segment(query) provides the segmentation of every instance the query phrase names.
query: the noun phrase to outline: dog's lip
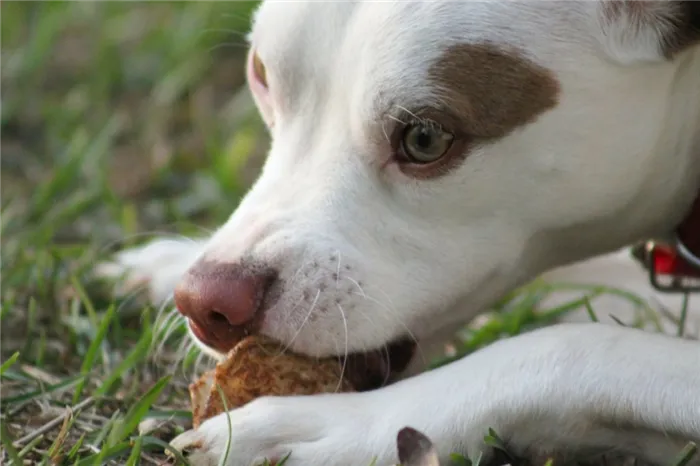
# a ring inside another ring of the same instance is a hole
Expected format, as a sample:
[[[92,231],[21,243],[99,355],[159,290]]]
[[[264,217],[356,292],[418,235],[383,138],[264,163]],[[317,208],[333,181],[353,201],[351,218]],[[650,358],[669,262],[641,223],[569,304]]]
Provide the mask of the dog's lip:
[[[188,325],[195,337],[201,341],[206,344],[207,339],[203,330],[200,325],[196,323],[197,322],[190,318],[188,318]]]
[[[227,353],[231,349],[231,345],[221,342],[214,338],[210,338],[201,326],[194,319],[188,318],[187,320],[188,326],[195,338],[200,341],[204,345],[217,351],[221,353]]]

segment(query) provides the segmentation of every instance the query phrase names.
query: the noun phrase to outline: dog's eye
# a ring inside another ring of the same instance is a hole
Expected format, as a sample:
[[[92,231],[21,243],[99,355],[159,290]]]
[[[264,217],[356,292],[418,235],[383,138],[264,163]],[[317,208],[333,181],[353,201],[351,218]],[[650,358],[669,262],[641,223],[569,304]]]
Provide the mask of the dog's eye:
[[[253,72],[256,78],[264,87],[268,87],[266,75],[266,70],[265,66],[257,53],[253,53],[252,62]]]
[[[418,164],[427,164],[436,161],[445,155],[451,147],[455,136],[435,126],[424,123],[419,124],[412,124],[406,127],[404,131],[401,143],[401,149],[408,162]]]

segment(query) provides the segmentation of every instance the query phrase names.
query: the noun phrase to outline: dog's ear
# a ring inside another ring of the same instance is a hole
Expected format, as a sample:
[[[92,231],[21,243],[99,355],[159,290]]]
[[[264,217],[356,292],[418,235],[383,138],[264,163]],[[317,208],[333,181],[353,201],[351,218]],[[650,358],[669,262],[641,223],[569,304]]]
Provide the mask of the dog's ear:
[[[398,455],[401,466],[439,466],[439,461],[437,453],[431,441],[425,435],[410,427],[405,427],[399,431],[397,438],[397,443]]]
[[[616,60],[625,64],[643,61],[655,61],[671,59],[681,52],[700,43],[700,1],[652,0],[602,0],[598,5],[598,14],[602,30],[602,42],[608,53]]]

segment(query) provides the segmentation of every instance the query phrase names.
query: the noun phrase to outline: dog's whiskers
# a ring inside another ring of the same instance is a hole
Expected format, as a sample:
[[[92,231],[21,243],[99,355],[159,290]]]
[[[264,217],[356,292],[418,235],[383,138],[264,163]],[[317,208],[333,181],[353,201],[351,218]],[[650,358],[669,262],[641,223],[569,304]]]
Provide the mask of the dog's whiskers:
[[[204,352],[199,352],[199,353],[196,358],[192,368],[192,377],[197,377],[197,375],[202,373],[201,367],[204,363],[204,359],[208,357]]]
[[[194,343],[188,338],[182,338],[175,349],[169,355],[167,359],[168,364],[167,369],[171,373],[176,373],[186,375],[184,371],[184,363],[189,352]]]
[[[344,278],[352,283],[357,287],[360,292],[361,296],[362,296],[365,298],[367,298],[367,296],[364,291],[363,287],[361,287],[357,281],[350,277],[346,275],[345,274]]]
[[[337,307],[340,312],[344,327],[345,343],[343,360],[338,384],[334,392],[340,391],[345,373],[346,368],[349,355],[348,344],[348,330],[347,319],[341,305],[337,303]]]
[[[174,321],[180,320],[184,322],[184,317],[178,312],[176,308],[172,306],[173,297],[171,295],[163,300],[158,309],[155,317],[154,330],[154,337],[161,337],[163,341],[169,338],[172,326],[174,325]],[[165,332],[165,335],[161,335],[161,332]]]
[[[186,321],[175,309],[172,309],[168,312],[163,314],[160,319],[156,320],[154,336],[154,339],[158,338],[158,345],[154,351],[156,355],[162,354],[164,352],[166,343],[168,342],[176,331],[183,328]],[[187,339],[180,336],[182,341]]]
[[[382,132],[384,136],[387,143],[391,143],[391,141],[386,130],[385,122],[383,121],[382,120],[381,126]]]
[[[308,264],[310,260],[304,260],[300,265],[292,276],[290,280],[290,286],[294,284],[296,281],[299,275],[303,271],[304,267]]]
[[[202,30],[202,34],[209,33],[224,33],[234,35],[245,38],[247,36],[246,32],[228,28],[207,28]],[[243,19],[241,18],[235,18],[238,19]]]
[[[384,305],[387,310],[392,313],[397,317],[397,321],[405,328],[414,342],[418,345],[418,341],[416,337],[400,318],[400,313],[396,309],[396,307],[391,298],[384,290],[378,289],[378,291],[382,293],[388,304],[384,304],[379,301],[375,299],[375,302],[380,305]]]
[[[397,117],[396,117],[392,115],[388,115],[387,117],[392,120],[402,125],[406,124],[406,122]],[[385,134],[387,137],[387,141],[391,141],[390,140],[386,134],[386,131]],[[384,130],[384,127],[383,128]]]
[[[222,42],[217,44],[216,44],[208,49],[207,53],[212,53],[218,50],[227,48],[247,50],[249,47],[246,43],[228,42]]]
[[[366,294],[366,293],[362,286],[360,286],[358,282],[350,277],[346,276],[344,278],[351,282],[357,287],[359,291],[359,295],[365,299],[374,303],[381,307],[388,312],[395,316],[398,323],[408,332],[408,336],[418,345],[418,340],[410,329],[403,322],[400,318],[398,312],[387,304],[383,303],[377,299]]]
[[[162,316],[170,306],[173,300],[174,299],[172,294],[167,297],[163,299],[158,308],[158,310],[156,316],[156,320],[157,320],[162,317]]]
[[[391,361],[389,349],[386,343],[382,347],[382,354],[381,352],[382,357],[385,357],[386,363],[386,370],[383,383],[382,381],[382,386],[386,386],[389,381],[391,376]]]
[[[368,295],[366,293],[362,286],[355,280],[348,276],[344,276],[344,278],[351,282],[358,288],[360,296],[369,301],[372,302],[386,310],[389,315],[385,316],[386,320],[393,316],[393,320],[405,329],[409,338],[416,344],[416,349],[423,364],[427,364],[427,359],[424,354],[417,338],[407,325],[402,320],[399,313],[394,309],[379,300]],[[365,313],[360,310],[361,315]],[[376,315],[382,315],[380,312]]]
[[[116,314],[120,314],[126,306],[140,294],[147,290],[147,284],[143,284],[137,286],[128,293],[121,298],[121,301],[115,312]]]
[[[230,12],[225,12],[220,15],[223,18],[231,19],[242,22],[247,24],[250,20],[250,18],[244,15],[229,11]],[[248,37],[250,33],[246,30],[238,30],[230,28],[226,28],[222,30],[234,34],[239,35],[243,37]]]
[[[315,309],[316,304],[320,296],[321,292],[322,291],[318,290],[313,302],[309,309],[309,310],[293,336],[289,342],[285,346],[281,351],[280,354],[284,354],[292,345],[300,333]]]

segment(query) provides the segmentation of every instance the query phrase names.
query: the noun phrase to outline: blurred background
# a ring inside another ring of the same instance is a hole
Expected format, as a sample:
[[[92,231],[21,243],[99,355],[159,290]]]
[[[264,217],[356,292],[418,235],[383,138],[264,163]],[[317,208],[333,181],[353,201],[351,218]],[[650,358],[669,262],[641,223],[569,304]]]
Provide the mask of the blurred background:
[[[2,264],[0,361],[2,365],[2,464],[11,459],[35,465],[49,458],[55,464],[73,464],[76,459],[103,465],[109,452],[128,458],[134,447],[134,423],[145,420],[144,413],[128,413],[154,386],[160,391],[144,405],[149,417],[177,418],[188,403],[187,386],[197,355],[183,364],[167,364],[183,357],[182,328],[151,329],[158,312],[133,295],[115,301],[108,285],[94,281],[88,272],[97,260],[124,246],[143,242],[158,234],[200,235],[228,217],[257,174],[269,142],[244,83],[245,36],[255,2],[23,2],[1,2],[1,206]],[[65,430],[62,421],[45,433],[35,433],[65,414],[65,408],[87,400],[88,404]],[[140,446],[136,464],[153,464],[165,457],[143,458],[159,445]],[[159,389],[157,383],[167,374],[175,377]]]

